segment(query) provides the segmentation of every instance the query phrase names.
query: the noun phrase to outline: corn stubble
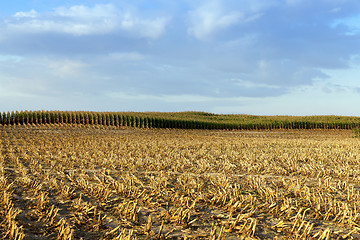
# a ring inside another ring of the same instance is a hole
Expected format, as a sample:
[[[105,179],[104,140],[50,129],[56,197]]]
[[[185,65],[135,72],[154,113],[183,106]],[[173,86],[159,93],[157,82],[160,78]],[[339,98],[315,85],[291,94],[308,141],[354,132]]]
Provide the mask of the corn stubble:
[[[118,128],[109,126],[81,126],[60,124],[1,126],[0,152],[0,232],[3,239],[159,239],[343,239],[360,239],[360,192],[359,187],[360,174],[358,139],[352,138],[350,130],[266,131],[255,132],[243,131],[216,131]]]

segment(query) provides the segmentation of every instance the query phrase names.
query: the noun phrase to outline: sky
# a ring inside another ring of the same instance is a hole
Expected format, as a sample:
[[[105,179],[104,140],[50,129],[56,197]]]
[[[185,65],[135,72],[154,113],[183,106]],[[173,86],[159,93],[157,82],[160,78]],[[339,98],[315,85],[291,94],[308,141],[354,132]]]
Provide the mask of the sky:
[[[178,0],[174,1],[164,0],[82,0],[13,0],[0,2],[0,111],[30,110],[111,111],[163,111],[167,112],[190,111],[202,111],[221,114],[289,115],[335,115],[360,116],[360,0]]]

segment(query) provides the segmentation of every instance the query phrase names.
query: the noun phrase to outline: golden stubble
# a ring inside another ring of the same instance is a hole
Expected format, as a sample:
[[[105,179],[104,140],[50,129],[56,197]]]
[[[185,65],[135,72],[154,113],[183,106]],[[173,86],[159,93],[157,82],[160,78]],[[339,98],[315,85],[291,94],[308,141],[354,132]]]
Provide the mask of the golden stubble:
[[[182,239],[188,238],[207,239],[348,239],[360,237],[359,188],[360,159],[359,140],[351,137],[351,131],[338,130],[278,131],[218,131],[151,129],[81,126],[55,124],[38,126],[32,125],[1,127],[0,182],[0,225],[3,239],[35,239],[37,235],[49,239]]]

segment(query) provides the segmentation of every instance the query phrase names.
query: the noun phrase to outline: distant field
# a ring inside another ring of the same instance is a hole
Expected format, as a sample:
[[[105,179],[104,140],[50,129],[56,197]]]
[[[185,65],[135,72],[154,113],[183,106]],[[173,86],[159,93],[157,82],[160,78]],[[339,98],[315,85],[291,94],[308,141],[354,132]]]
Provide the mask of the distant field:
[[[267,130],[246,131],[155,129],[75,124],[6,125],[0,127],[0,214],[0,233],[4,239],[212,239],[359,239],[360,210],[360,156],[359,139],[353,138],[351,130]]]
[[[247,130],[266,129],[352,129],[360,127],[360,117],[326,116],[259,116],[239,114],[226,115],[224,114],[214,114],[202,112],[137,112],[75,112],[53,111],[23,111],[19,112],[9,112],[0,114],[0,125],[43,124],[49,123],[56,124],[62,123],[69,124],[96,125],[117,126],[127,126],[145,128],[167,128],[190,129],[243,129]]]

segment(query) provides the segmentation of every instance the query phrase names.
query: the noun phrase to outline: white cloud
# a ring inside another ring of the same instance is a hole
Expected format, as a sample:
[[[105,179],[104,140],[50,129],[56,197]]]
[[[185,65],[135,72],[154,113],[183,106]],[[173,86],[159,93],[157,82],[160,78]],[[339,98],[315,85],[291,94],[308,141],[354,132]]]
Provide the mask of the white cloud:
[[[50,61],[48,64],[49,69],[50,69],[52,74],[56,76],[56,77],[65,78],[76,76],[82,73],[83,69],[88,65],[80,61],[70,60],[65,59],[67,60],[58,60]]]
[[[183,95],[180,94],[176,95],[167,95],[163,96],[163,100],[167,102],[174,102],[185,103],[204,102],[214,100],[214,101],[219,100],[213,97],[209,97],[200,95],[182,94]]]
[[[111,17],[109,18],[116,16],[117,9],[112,5],[108,4],[106,5],[96,5],[92,8],[87,7],[82,5],[73,6],[69,8],[63,7],[61,7],[55,8],[55,13],[57,16],[66,17],[71,17],[71,18],[75,17],[81,19],[85,19],[90,20],[94,18],[106,18]]]
[[[305,2],[302,0],[286,0],[285,3],[289,5],[295,5]]]
[[[334,28],[338,27],[339,25],[343,25],[347,27],[348,29],[348,30],[345,34],[350,36],[359,34],[360,30],[360,14],[358,14],[358,15],[345,18],[337,19],[336,20],[332,22],[331,26]]]
[[[193,35],[197,38],[202,39],[206,38],[214,32],[231,26],[239,22],[242,17],[243,17],[241,13],[237,12],[229,12],[225,13],[220,9],[220,5],[217,1],[213,1],[209,3],[201,6],[190,13],[190,15],[192,26],[188,29],[189,33]]]
[[[337,7],[332,9],[328,12],[333,13],[339,13],[341,10],[341,8]]]
[[[232,80],[231,78],[231,82],[235,83],[235,85],[243,87],[250,89],[251,88],[262,88],[273,89],[277,89],[281,88],[277,86],[264,83],[258,83],[237,78],[233,78]]]
[[[41,80],[35,79],[31,79],[29,80],[28,76],[24,76],[27,74],[11,74],[7,73],[1,69],[0,70],[0,95],[3,97],[14,97],[35,96],[37,93],[42,92],[46,90],[46,84]]]
[[[22,59],[23,61],[23,57],[15,55],[0,55],[0,62],[20,62]]]
[[[18,18],[34,18],[38,16],[38,13],[34,10],[32,9],[31,11],[27,12],[17,12],[14,16]]]
[[[86,101],[94,97],[99,100],[98,110],[111,103],[115,110],[121,106],[130,110],[146,110],[155,109],[168,111],[191,108],[210,109],[214,106],[225,107],[238,107],[242,104],[251,106],[245,112],[254,107],[252,101],[259,101],[259,106],[267,101],[261,98],[284,95],[299,88],[311,89],[317,81],[329,83],[323,87],[333,94],[340,89],[351,89],[350,94],[358,90],[359,71],[350,69],[349,56],[359,53],[359,45],[355,35],[359,20],[350,18],[360,11],[354,4],[340,4],[340,0],[299,1],[259,0],[222,0],[172,1],[155,0],[150,6],[140,1],[133,1],[124,7],[124,1],[110,1],[114,4],[100,4],[89,7],[83,5],[55,8],[44,13],[38,9],[27,12],[19,12],[11,16],[0,19],[0,91],[13,94],[30,93],[42,97],[63,99],[66,107],[76,103],[66,98],[73,96],[84,96],[83,106],[94,106]],[[341,19],[340,27],[328,28],[335,18]],[[247,102],[239,101],[228,101],[228,98],[249,97]],[[343,69],[336,74],[327,70]],[[194,39],[211,40],[204,43]],[[147,41],[160,37],[159,41]],[[360,60],[351,60],[358,65]],[[347,31],[353,35],[344,35]],[[282,101],[286,98],[276,98]]]
[[[171,95],[164,95],[156,96],[158,95],[140,94],[130,94],[127,92],[111,92],[106,95],[111,98],[127,100],[158,100],[166,102],[175,103],[185,103],[204,102],[214,100],[218,100],[217,98],[209,97],[198,95],[185,94]]]
[[[152,19],[153,20],[147,19],[141,19],[137,18],[130,14],[126,14],[126,16],[125,14],[121,20],[120,27],[120,28],[124,30],[139,36],[148,38],[155,39],[161,36],[165,30],[165,27],[169,19],[165,18],[161,18],[163,17]]]
[[[124,32],[135,37],[154,39],[160,37],[163,33],[168,22],[168,19],[164,17],[149,18],[138,16],[129,10],[121,10],[110,4],[100,4],[93,7],[89,7],[80,5],[67,8],[63,7],[55,8],[54,11],[46,13],[38,13],[34,10],[27,12],[17,12],[12,19],[6,21],[7,26],[11,31],[19,33],[34,33],[53,32],[69,34],[80,36],[87,35],[106,34],[116,32]]]
[[[210,1],[206,1],[205,3],[189,13],[190,19],[190,25],[188,29],[188,33],[194,36],[199,39],[206,39],[215,33],[225,29],[229,28],[238,24],[243,24],[254,21],[262,16],[261,10],[265,6],[256,2],[246,3],[246,1],[242,3],[245,7],[237,7],[238,4],[235,4],[235,8],[227,9],[225,4],[221,1],[215,0]]]
[[[139,53],[135,52],[117,52],[109,54],[109,57],[114,60],[123,61],[139,61],[145,59],[145,56]]]

